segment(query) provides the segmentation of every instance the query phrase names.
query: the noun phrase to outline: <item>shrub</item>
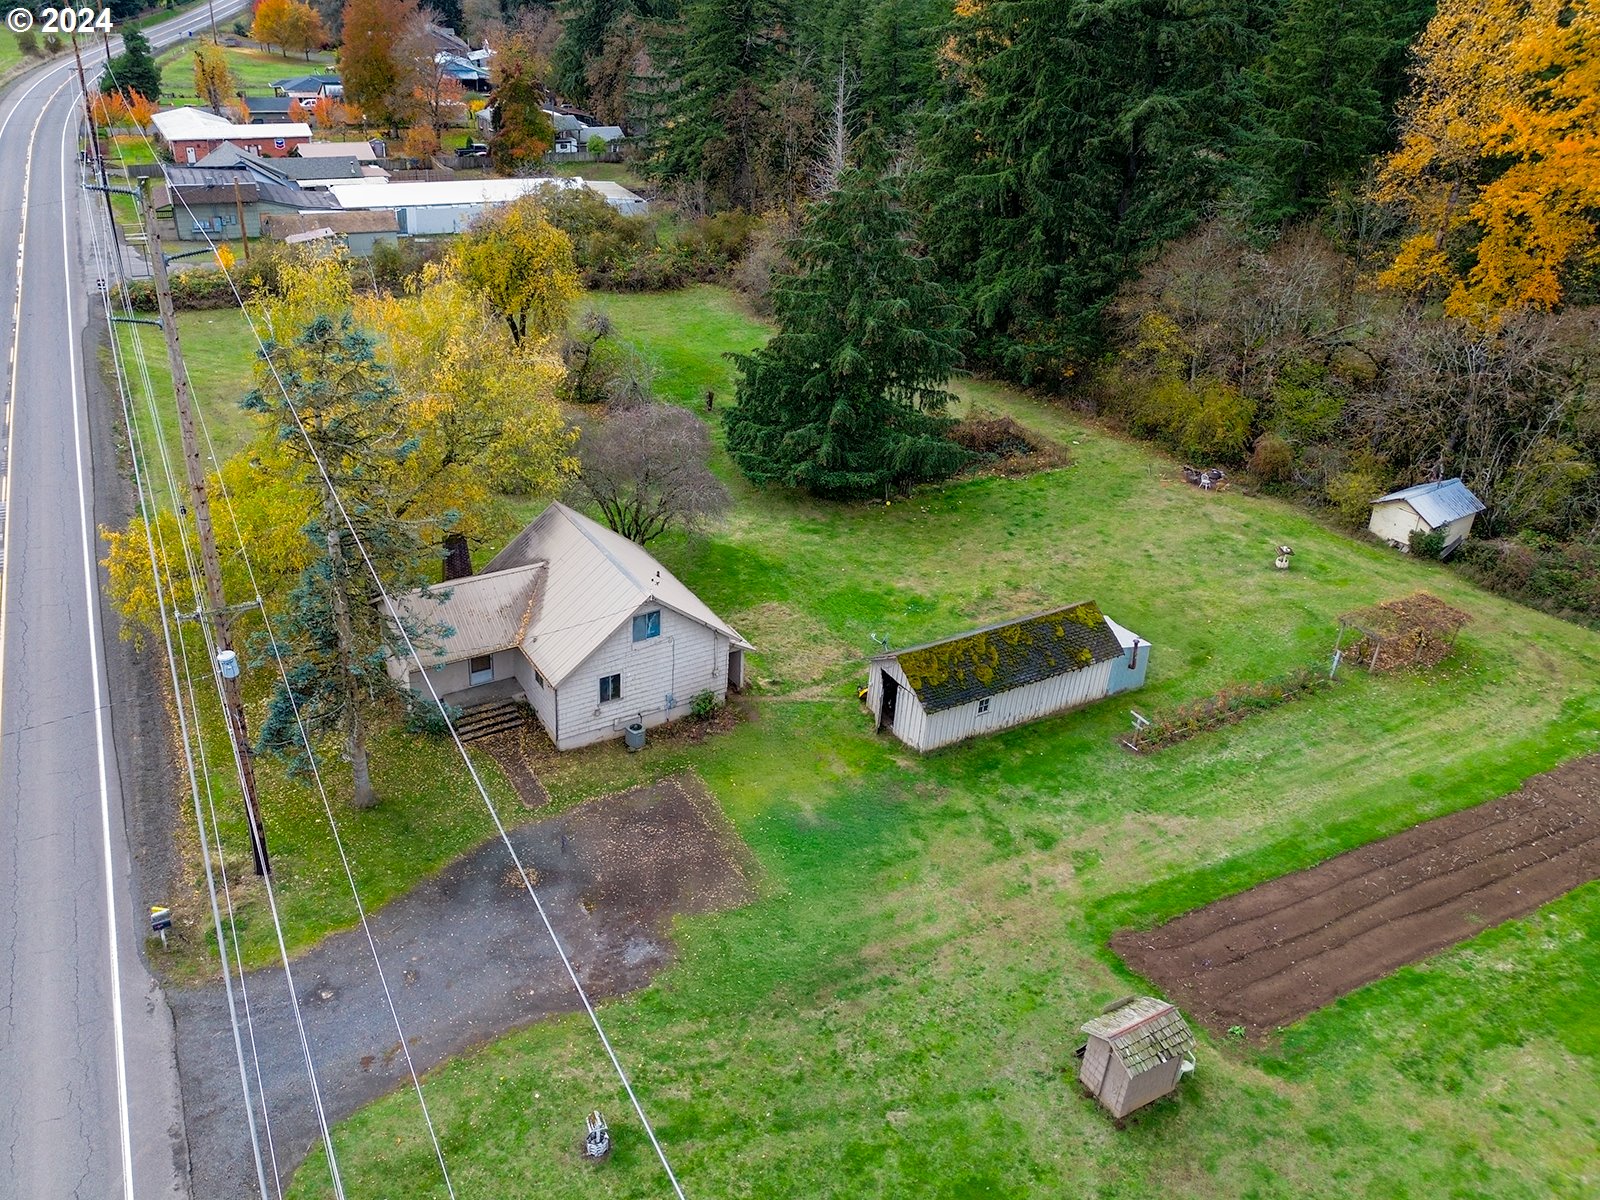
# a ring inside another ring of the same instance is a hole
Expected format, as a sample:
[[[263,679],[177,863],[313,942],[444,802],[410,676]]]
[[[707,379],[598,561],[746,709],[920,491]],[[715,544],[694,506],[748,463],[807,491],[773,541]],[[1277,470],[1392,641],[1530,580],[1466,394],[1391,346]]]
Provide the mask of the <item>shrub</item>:
[[[47,54],[54,55],[60,53],[64,47],[64,42],[59,34],[51,32],[43,35],[43,44]]]
[[[1441,531],[1412,530],[1409,535],[1409,546],[1411,554],[1415,557],[1432,560],[1440,559],[1446,544],[1446,535]]]
[[[697,694],[691,699],[690,710],[692,716],[700,720],[708,720],[716,714],[720,706],[713,692],[707,690]]]
[[[1160,378],[1134,394],[1127,408],[1135,434],[1159,439],[1184,456],[1202,461],[1237,461],[1242,455],[1255,414],[1255,402],[1224,382],[1207,379],[1192,387],[1178,378]]]
[[[1291,447],[1279,434],[1269,432],[1257,437],[1249,463],[1250,471],[1265,482],[1280,483],[1288,481],[1292,476],[1294,457]]]
[[[450,733],[450,723],[461,716],[461,709],[454,705],[434,703],[431,697],[423,697],[411,692],[406,699],[405,726],[408,732],[427,736],[444,737]]]
[[[1369,519],[1372,501],[1385,492],[1386,477],[1373,465],[1361,464],[1341,472],[1330,479],[1326,487],[1326,497],[1341,519],[1348,525],[1357,526],[1364,524]]]
[[[33,57],[39,55],[39,43],[37,33],[32,28],[15,33],[15,39],[19,50],[24,56]]]

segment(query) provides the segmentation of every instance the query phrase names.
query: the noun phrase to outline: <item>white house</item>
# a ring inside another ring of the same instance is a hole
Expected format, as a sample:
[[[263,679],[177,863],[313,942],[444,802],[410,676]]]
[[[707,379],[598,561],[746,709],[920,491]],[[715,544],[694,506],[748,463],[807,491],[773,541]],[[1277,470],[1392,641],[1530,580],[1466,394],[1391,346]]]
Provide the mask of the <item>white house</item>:
[[[1444,533],[1448,549],[1469,536],[1476,515],[1486,507],[1458,477],[1438,482],[1421,484],[1385,495],[1373,501],[1369,527],[1371,532],[1398,547],[1408,546],[1412,531]]]
[[[1149,643],[1107,620],[1091,600],[991,626],[940,641],[877,655],[871,660],[866,701],[879,729],[888,729],[909,746],[923,751],[1045,717],[1143,685],[1150,649]]]
[[[744,683],[745,652],[753,648],[643,548],[562,504],[552,504],[479,573],[395,601],[414,621],[444,630],[436,649],[422,652],[432,690],[448,703],[463,707],[525,698],[559,750],[618,737],[633,722],[649,727],[685,715],[696,696],[709,691],[719,703]],[[426,697],[429,689],[414,661],[397,655],[389,661],[390,674]]]

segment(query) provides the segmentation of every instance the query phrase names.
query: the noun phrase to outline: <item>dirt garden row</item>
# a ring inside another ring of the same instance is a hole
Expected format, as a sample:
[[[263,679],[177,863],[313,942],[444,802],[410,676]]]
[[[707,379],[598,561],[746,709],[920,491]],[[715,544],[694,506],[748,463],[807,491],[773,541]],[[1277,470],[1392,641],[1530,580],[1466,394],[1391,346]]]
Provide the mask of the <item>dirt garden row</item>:
[[[1131,968],[1152,981],[1193,1017],[1217,1033],[1239,1026],[1256,1037],[1306,1016],[1352,990],[1503,921],[1525,914],[1600,875],[1600,757],[1587,757],[1530,779],[1514,794],[1429,822],[1185,914],[1155,930],[1119,932],[1111,945]]]

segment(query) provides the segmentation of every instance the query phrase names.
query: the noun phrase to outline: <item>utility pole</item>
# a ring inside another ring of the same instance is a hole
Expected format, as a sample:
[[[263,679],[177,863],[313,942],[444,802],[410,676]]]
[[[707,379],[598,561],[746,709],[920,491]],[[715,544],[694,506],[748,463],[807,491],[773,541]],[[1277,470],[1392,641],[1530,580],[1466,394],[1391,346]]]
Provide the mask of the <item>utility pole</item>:
[[[115,212],[110,192],[105,162],[99,140],[76,31],[72,35],[72,44],[84,102],[85,115],[88,125],[94,156],[98,166],[101,188],[104,193],[115,254],[120,277],[121,247],[117,240]]]
[[[251,829],[255,872],[263,876],[270,871],[264,828],[260,816],[250,743],[238,684],[235,658],[223,659],[233,655],[229,614],[222,587],[220,563],[211,522],[207,484],[195,432],[190,394],[179,341],[164,252],[158,225],[141,192],[138,196],[140,214],[146,228],[160,321],[165,337],[178,412],[184,459],[201,551],[201,562],[206,594],[205,618],[210,621],[221,674],[226,716],[239,758],[246,810]]]
[[[243,209],[240,188],[236,173],[234,173],[233,188],[237,217],[243,242],[244,256],[246,262],[250,262],[250,245],[248,232],[245,222],[245,214]]]

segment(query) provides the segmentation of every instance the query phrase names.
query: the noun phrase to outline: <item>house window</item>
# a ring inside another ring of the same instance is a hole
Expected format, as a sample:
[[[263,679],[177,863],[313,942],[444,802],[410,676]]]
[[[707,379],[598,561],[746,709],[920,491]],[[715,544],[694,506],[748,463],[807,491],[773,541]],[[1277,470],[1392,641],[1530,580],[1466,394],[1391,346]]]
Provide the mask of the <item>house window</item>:
[[[661,613],[659,609],[650,612],[638,614],[633,617],[632,631],[632,639],[635,643],[660,636],[661,627]]]
[[[599,696],[601,704],[616,700],[621,699],[622,695],[621,682],[621,675],[619,673],[599,678]]]
[[[492,681],[494,677],[492,655],[474,656],[469,659],[469,684],[474,686]]]
[[[534,676],[536,684],[541,690],[547,687],[546,682],[539,671],[535,669]]]
[[[977,713],[982,714],[989,712],[990,702],[990,698],[986,697],[979,700]]]

